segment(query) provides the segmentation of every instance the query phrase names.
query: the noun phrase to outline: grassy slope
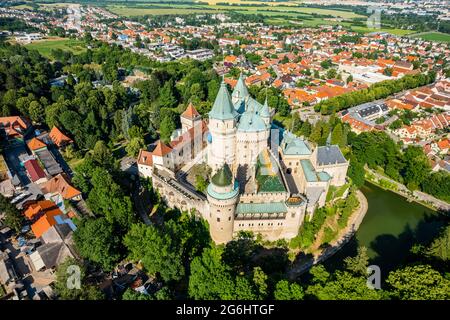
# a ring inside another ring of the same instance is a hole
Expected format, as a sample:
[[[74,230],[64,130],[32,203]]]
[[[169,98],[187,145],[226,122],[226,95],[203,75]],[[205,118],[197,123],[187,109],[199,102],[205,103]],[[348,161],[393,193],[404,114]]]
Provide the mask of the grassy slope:
[[[53,38],[45,39],[28,44],[25,46],[29,49],[33,49],[37,50],[46,57],[51,58],[51,51],[54,49],[60,49],[70,51],[76,54],[84,52],[87,49],[83,47],[83,42],[78,40],[59,38],[55,37]]]

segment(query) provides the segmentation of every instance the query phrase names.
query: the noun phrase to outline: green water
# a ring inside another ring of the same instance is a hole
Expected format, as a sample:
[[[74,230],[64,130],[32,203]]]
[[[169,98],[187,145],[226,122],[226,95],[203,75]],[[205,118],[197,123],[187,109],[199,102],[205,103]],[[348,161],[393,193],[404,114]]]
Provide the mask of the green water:
[[[361,190],[367,198],[369,208],[354,238],[332,257],[323,263],[328,269],[342,268],[343,259],[348,256],[354,256],[358,246],[367,246],[371,264],[379,265],[382,271],[387,272],[399,266],[408,261],[410,248],[415,243],[427,243],[437,235],[448,218],[414,202],[409,202],[404,198],[394,193],[382,189],[366,182],[366,184]]]

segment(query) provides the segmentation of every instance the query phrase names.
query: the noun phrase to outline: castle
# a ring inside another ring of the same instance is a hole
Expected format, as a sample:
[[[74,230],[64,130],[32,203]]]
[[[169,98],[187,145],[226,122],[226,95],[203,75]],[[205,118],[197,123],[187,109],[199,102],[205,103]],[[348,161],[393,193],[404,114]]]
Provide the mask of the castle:
[[[272,121],[274,110],[268,107],[267,98],[263,105],[251,97],[241,75],[231,95],[223,81],[206,122],[191,104],[181,116],[182,128],[175,131],[169,144],[158,141],[152,151],[141,150],[138,157],[138,169],[141,176],[152,178],[153,185],[170,206],[185,210],[194,210],[209,223],[211,236],[216,243],[227,243],[240,231],[251,231],[271,241],[283,238],[294,238],[306,216],[312,216],[316,208],[323,206],[330,186],[341,186],[345,184],[349,164],[336,145],[317,146],[275,125]],[[204,194],[197,191],[186,179],[192,166],[200,163],[206,163],[212,169],[212,176]]]

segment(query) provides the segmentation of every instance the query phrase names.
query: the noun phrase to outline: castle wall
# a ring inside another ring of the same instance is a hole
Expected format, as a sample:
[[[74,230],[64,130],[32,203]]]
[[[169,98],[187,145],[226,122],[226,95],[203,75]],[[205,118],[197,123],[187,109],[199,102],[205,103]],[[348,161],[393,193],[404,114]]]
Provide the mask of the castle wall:
[[[346,181],[346,177],[349,165],[349,163],[345,163],[343,164],[336,164],[324,166],[317,166],[317,171],[326,171],[332,178],[330,184],[336,186],[340,186],[344,185]]]
[[[237,131],[236,138],[236,161],[238,165],[251,164],[256,163],[257,156],[267,147],[268,131],[254,132],[247,132]]]

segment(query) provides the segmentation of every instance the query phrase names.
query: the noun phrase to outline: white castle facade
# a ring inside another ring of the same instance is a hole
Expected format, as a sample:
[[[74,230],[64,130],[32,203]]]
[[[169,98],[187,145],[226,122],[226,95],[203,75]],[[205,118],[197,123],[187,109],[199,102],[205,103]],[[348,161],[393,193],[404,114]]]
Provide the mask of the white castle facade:
[[[283,238],[292,238],[296,236],[300,227],[306,216],[312,216],[316,208],[323,206],[330,186],[341,186],[345,184],[349,162],[344,157],[337,145],[318,146],[274,125],[272,121],[273,112],[266,102],[261,104],[251,97],[242,77],[240,77],[230,97],[226,84],[222,83],[207,120],[203,119],[191,104],[181,116],[182,128],[175,131],[168,145],[158,141],[152,151],[141,150],[138,157],[138,169],[141,176],[152,178],[153,184],[169,206],[185,210],[194,210],[209,222],[211,237],[217,243],[227,243],[240,231],[250,231],[261,234],[265,239],[272,241]],[[187,182],[186,177],[193,165],[204,162],[213,170],[206,194],[199,193]]]

